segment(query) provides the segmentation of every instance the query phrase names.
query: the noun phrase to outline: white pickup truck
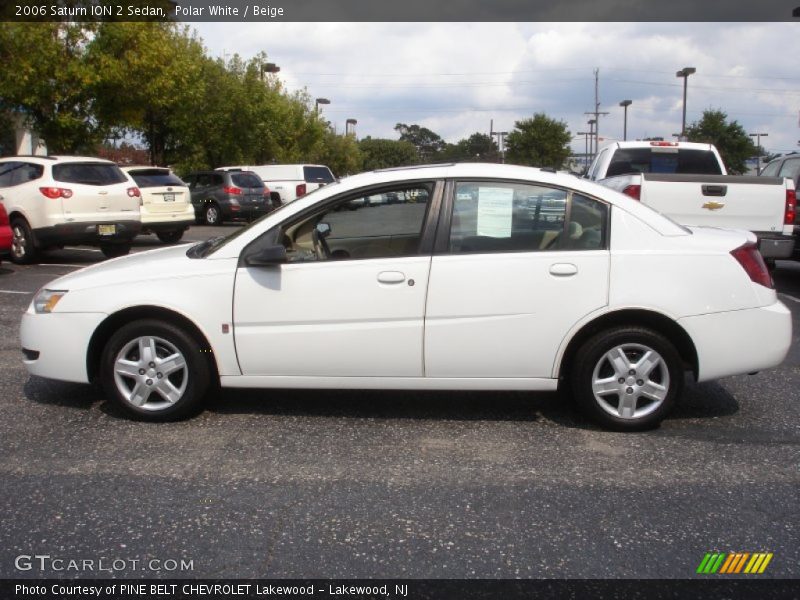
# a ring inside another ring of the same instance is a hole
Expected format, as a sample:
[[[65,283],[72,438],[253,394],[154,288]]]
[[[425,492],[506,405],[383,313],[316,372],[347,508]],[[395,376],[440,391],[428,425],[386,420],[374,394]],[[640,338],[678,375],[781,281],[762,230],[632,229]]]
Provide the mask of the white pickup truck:
[[[762,256],[771,260],[791,257],[794,248],[793,229],[796,207],[794,183],[789,179],[774,177],[729,176],[718,152],[713,145],[687,142],[654,141],[614,142],[601,150],[585,175],[600,184],[629,195],[683,225],[716,227],[748,230],[756,234]]]

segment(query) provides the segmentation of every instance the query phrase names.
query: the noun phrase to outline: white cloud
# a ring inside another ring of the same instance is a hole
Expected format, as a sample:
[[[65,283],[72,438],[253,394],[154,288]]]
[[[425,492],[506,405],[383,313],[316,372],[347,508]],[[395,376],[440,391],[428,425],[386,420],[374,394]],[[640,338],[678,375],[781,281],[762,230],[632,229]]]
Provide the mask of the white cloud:
[[[329,97],[333,103],[324,107],[324,115],[342,129],[346,118],[357,117],[359,136],[396,137],[393,128],[396,122],[416,123],[429,127],[451,142],[477,131],[487,131],[492,118],[496,129],[512,129],[514,121],[540,111],[567,122],[572,132],[583,131],[594,102],[593,68],[600,67],[600,110],[611,113],[601,119],[600,136],[622,137],[622,111],[618,102],[630,98],[628,138],[660,135],[668,138],[680,129],[683,82],[674,75],[683,66],[695,66],[698,72],[689,78],[687,121],[697,120],[706,108],[721,108],[750,131],[767,131],[771,136],[763,141],[769,151],[797,150],[800,83],[790,59],[796,36],[796,25],[791,23],[324,23],[206,23],[194,25],[213,56],[236,53],[248,58],[264,50],[281,68],[280,77],[290,89],[306,88],[312,97]],[[582,138],[573,147],[583,149]]]

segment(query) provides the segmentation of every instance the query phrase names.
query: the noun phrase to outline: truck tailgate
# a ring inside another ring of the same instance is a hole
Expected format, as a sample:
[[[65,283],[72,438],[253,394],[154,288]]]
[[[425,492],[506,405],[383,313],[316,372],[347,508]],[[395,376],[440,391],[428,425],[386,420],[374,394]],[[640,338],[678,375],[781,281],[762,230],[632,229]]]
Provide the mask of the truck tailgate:
[[[743,176],[662,174],[648,173],[642,175],[641,193],[640,198],[641,202],[685,225],[705,225],[779,234],[783,232],[786,197],[786,184],[782,178]]]

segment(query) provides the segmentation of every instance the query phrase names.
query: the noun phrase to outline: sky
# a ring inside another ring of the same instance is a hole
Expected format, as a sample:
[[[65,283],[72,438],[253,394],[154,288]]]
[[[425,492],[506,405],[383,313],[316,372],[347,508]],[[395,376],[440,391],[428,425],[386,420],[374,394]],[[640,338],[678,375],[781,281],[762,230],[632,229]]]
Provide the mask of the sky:
[[[540,112],[566,123],[574,137],[573,148],[582,153],[585,139],[576,133],[588,131],[586,112],[594,111],[594,69],[599,69],[599,109],[610,114],[600,117],[600,144],[623,137],[623,99],[633,100],[628,110],[628,139],[657,136],[669,139],[681,129],[683,81],[674,74],[686,66],[698,69],[688,80],[687,125],[699,119],[706,109],[721,109],[751,133],[769,133],[760,143],[768,152],[783,153],[800,150],[800,80],[794,51],[800,31],[797,23],[193,23],[211,56],[250,58],[263,51],[281,68],[279,78],[290,91],[306,89],[312,98],[327,97],[332,103],[321,107],[324,116],[342,132],[347,118],[357,118],[357,135],[398,139],[394,126],[399,122],[427,127],[452,143],[477,131],[489,133],[491,119],[495,131],[512,130],[516,121]]]

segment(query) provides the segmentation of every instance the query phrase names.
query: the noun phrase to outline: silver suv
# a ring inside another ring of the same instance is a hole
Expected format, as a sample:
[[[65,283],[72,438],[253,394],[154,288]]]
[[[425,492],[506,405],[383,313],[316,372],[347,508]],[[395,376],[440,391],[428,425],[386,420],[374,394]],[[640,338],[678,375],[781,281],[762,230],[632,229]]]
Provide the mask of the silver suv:
[[[140,190],[118,166],[112,162],[96,158],[68,156],[17,156],[0,159],[0,197],[8,214],[13,235],[11,253],[12,261],[19,264],[34,262],[41,251],[70,244],[84,244],[97,245],[108,258],[128,253],[133,239],[141,229],[139,208]]]

